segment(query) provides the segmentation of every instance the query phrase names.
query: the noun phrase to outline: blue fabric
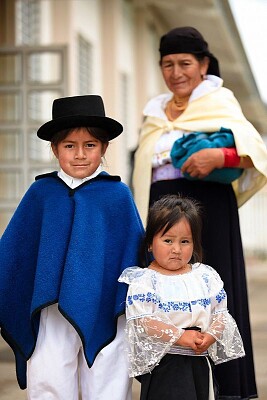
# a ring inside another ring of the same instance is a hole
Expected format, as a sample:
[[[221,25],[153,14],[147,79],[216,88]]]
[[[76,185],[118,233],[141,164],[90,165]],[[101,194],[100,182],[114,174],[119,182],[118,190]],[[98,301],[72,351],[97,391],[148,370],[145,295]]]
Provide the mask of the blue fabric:
[[[221,128],[219,132],[210,133],[198,132],[194,132],[183,135],[183,137],[175,141],[170,154],[172,159],[173,166],[180,169],[189,156],[202,149],[207,148],[235,147],[234,137],[230,129]],[[212,181],[222,183],[230,183],[239,178],[243,171],[241,168],[223,168],[221,169],[214,169],[209,175],[201,179],[207,181]],[[198,180],[198,178],[192,177],[187,173],[184,173],[185,178],[192,180]]]
[[[26,388],[26,362],[34,350],[38,333],[40,314],[41,309],[53,303],[58,303],[60,311],[73,325],[81,336],[88,365],[92,365],[98,352],[115,338],[118,316],[124,313],[127,285],[116,281],[124,269],[138,263],[138,253],[140,241],[143,234],[143,228],[129,188],[117,178],[104,173],[72,190],[54,172],[40,177],[29,189],[20,203],[0,241],[0,318],[1,334],[12,348],[16,356],[18,381],[21,388]]]

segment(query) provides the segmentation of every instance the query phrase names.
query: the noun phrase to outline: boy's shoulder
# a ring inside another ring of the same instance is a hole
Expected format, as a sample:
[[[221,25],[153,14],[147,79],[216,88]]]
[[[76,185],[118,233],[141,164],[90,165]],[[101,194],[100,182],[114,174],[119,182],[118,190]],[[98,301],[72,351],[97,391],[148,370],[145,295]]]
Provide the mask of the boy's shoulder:
[[[104,171],[101,172],[101,173],[91,180],[89,182],[93,183],[96,182],[110,183],[110,184],[115,183],[116,183],[116,190],[120,189],[123,191],[130,191],[130,189],[128,185],[126,183],[122,182],[121,177],[117,175],[111,175]]]
[[[48,173],[42,174],[35,177],[35,182],[33,182],[30,188],[32,190],[39,190],[46,187],[47,188],[51,186],[55,187],[61,187],[67,189],[73,193],[85,189],[94,185],[98,185],[95,187],[101,188],[101,190],[108,190],[115,191],[118,195],[119,193],[123,194],[124,193],[131,194],[131,191],[129,187],[126,183],[122,182],[120,176],[116,175],[111,175],[104,171],[95,177],[84,182],[80,185],[73,189],[71,189],[66,185],[62,179],[58,177],[58,171],[54,171]]]
[[[37,181],[41,179],[48,178],[57,178],[58,176],[57,174],[59,173],[56,171],[52,171],[54,172],[50,172],[38,175],[35,177],[35,181]]]
[[[101,173],[94,178],[91,179],[90,182],[99,181],[108,181],[121,182],[121,180],[120,176],[116,175],[111,175],[104,171],[101,172]],[[54,172],[50,172],[38,175],[35,177],[35,181],[39,181],[43,179],[50,178],[58,180],[62,179],[58,177],[58,171],[52,171]]]

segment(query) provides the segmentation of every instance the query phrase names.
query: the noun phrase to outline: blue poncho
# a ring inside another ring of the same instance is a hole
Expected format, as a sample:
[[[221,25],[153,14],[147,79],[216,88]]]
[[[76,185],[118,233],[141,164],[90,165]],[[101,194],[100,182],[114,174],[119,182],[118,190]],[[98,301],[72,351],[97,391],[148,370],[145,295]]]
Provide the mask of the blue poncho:
[[[26,388],[26,362],[34,351],[39,325],[41,309],[54,303],[58,303],[59,309],[75,328],[79,334],[83,343],[85,356],[90,367],[99,351],[114,339],[116,333],[117,319],[124,311],[127,286],[116,281],[125,268],[138,263],[138,254],[140,241],[143,234],[143,228],[129,188],[116,177],[103,173],[74,189],[70,189],[55,173],[39,176],[24,196],[0,241],[0,323],[2,336],[13,349],[16,358],[18,383],[22,389]]]

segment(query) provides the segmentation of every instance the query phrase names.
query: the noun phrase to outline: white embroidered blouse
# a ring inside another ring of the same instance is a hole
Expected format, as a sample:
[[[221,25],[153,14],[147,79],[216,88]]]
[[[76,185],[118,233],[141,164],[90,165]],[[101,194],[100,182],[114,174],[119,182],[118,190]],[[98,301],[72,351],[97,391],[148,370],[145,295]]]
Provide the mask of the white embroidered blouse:
[[[129,376],[135,376],[150,372],[159,362],[166,353],[173,353],[196,356],[192,349],[180,347],[174,344],[184,332],[184,328],[199,327],[202,332],[209,332],[216,340],[208,350],[208,354],[216,365],[245,355],[243,344],[236,322],[229,313],[227,307],[227,296],[221,279],[217,272],[211,267],[200,263],[194,263],[191,272],[177,275],[164,275],[154,270],[146,268],[132,267],[126,269],[119,278],[119,282],[124,282],[129,285],[126,302],[126,314],[127,324],[126,328],[127,344],[127,351],[129,362]]]

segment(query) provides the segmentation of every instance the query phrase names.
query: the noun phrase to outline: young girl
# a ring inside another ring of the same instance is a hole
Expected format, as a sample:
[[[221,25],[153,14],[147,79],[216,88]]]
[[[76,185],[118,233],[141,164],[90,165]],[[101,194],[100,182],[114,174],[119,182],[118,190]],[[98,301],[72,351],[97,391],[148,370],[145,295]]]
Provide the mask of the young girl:
[[[147,268],[130,267],[123,272],[119,280],[129,285],[126,303],[127,333],[128,344],[127,348],[130,364],[130,376],[144,375],[139,378],[141,382],[141,400],[210,400],[215,398],[210,357],[217,364],[244,356],[243,344],[236,323],[227,310],[227,299],[222,280],[213,268],[200,262],[202,254],[201,241],[201,225],[200,208],[194,200],[173,195],[166,196],[154,203],[149,212],[144,243],[144,248],[151,252],[154,259]]]
[[[107,400],[112,395],[113,400],[131,400],[131,384],[123,351],[124,313],[126,286],[118,284],[118,278],[124,269],[138,262],[138,251],[143,230],[130,190],[117,176],[111,176],[102,170],[101,162],[110,141],[122,133],[122,126],[116,121],[105,116],[104,106],[100,96],[89,95],[56,99],[53,104],[53,119],[40,127],[37,133],[38,137],[51,142],[53,151],[59,162],[60,171],[38,176],[21,201],[0,241],[0,318],[1,334],[15,352],[18,383],[23,390],[27,386],[28,400],[78,400],[80,390],[83,400]]]

